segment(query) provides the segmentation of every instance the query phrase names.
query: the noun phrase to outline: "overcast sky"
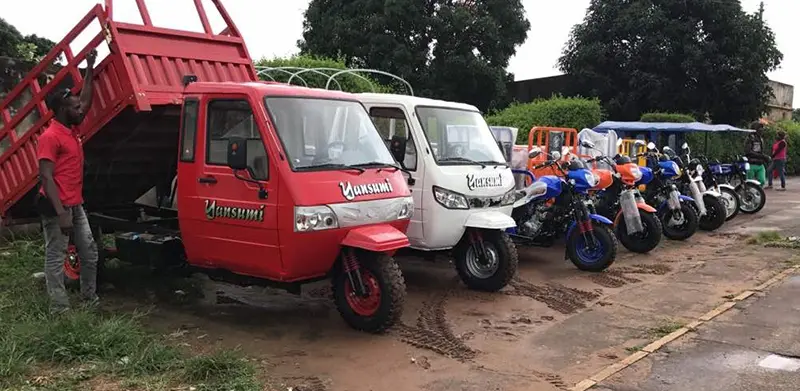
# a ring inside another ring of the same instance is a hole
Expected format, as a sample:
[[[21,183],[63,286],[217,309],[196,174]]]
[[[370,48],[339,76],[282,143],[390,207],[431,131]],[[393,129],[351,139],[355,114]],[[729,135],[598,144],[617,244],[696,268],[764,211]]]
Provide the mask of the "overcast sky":
[[[515,74],[517,80],[557,75],[555,64],[572,26],[582,21],[589,0],[523,0],[528,17],[533,26],[525,43],[518,49],[517,54],[511,61],[509,70]],[[252,58],[292,55],[297,51],[296,42],[301,37],[303,14],[309,0],[222,0],[246,40]],[[36,34],[58,42],[73,26],[98,0],[36,0],[35,10],[29,2],[4,0],[0,16],[15,26],[24,34]],[[769,75],[771,79],[800,87],[800,23],[796,20],[800,12],[800,0],[765,0],[766,8],[765,18],[777,36],[778,47],[785,54],[781,68]],[[191,0],[146,0],[154,25],[202,31]],[[141,23],[134,0],[117,0],[114,4],[115,20]],[[221,26],[221,21],[209,0],[203,0],[213,26]],[[752,12],[758,9],[759,0],[741,0],[745,11]],[[794,93],[794,107],[800,107],[800,93]]]

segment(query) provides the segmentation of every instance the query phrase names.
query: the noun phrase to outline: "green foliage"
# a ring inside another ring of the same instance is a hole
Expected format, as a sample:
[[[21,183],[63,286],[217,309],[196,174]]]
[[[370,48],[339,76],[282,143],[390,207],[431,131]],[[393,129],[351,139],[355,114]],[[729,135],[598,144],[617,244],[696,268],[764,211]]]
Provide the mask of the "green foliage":
[[[286,82],[291,78],[291,84],[319,88],[324,88],[330,76],[341,70],[348,69],[343,60],[339,60],[308,55],[295,55],[288,58],[277,58],[269,59],[263,58],[255,62],[256,67],[281,68],[284,69],[259,69],[259,77],[263,80]],[[330,84],[329,89],[338,89],[349,92],[392,92],[392,87],[381,83],[376,80],[375,74],[367,73],[358,73],[357,75],[351,74],[338,75]],[[305,72],[293,77],[291,74],[299,72],[303,69],[310,69],[312,68],[328,68],[327,70],[311,71]],[[404,85],[400,91],[408,90]]]
[[[262,389],[255,380],[255,369],[252,364],[235,352],[223,351],[211,355],[194,357],[185,363],[183,379],[190,384],[194,384],[199,391],[229,390],[234,391],[257,391]]]
[[[794,109],[792,115],[792,120],[796,122],[800,122],[800,109]]]
[[[652,122],[675,123],[683,123],[696,122],[695,118],[691,115],[687,114],[675,113],[665,113],[654,112],[643,114],[640,119],[641,122]]]
[[[602,112],[599,100],[595,99],[587,99],[576,97],[565,98],[560,96],[554,96],[549,99],[540,99],[530,103],[519,104],[515,103],[503,110],[494,113],[486,117],[487,123],[493,126],[507,126],[519,128],[517,144],[527,144],[530,129],[535,126],[544,126],[574,128],[580,130],[584,128],[592,128],[602,121]]]
[[[559,62],[559,70],[572,75],[578,91],[587,96],[596,96],[600,98],[609,117],[622,121],[638,120],[642,113],[658,110],[670,112],[693,113],[697,119],[708,113],[714,123],[738,124],[759,118],[764,111],[771,94],[766,74],[778,67],[783,57],[776,46],[774,34],[763,20],[762,11],[752,14],[744,12],[739,1],[699,0],[676,0],[619,2],[615,1],[591,0],[584,22],[574,27]]]
[[[0,56],[4,56],[31,61],[37,61],[48,53],[55,43],[45,38],[34,35],[23,36],[15,27],[0,17]]]
[[[485,111],[504,106],[507,101],[506,83],[514,79],[505,70],[517,47],[525,41],[530,24],[526,17],[521,0],[465,0],[461,1],[441,0],[420,1],[416,0],[311,0],[305,14],[303,39],[298,44],[302,53],[338,58],[342,56],[349,67],[380,69],[398,75],[411,83],[417,95],[470,103]]]

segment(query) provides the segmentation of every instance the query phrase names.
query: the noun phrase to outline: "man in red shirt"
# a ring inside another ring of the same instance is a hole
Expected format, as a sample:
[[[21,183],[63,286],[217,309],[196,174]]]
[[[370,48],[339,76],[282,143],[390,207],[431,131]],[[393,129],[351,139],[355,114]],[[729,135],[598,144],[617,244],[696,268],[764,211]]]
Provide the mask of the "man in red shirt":
[[[37,201],[42,220],[45,242],[45,276],[47,288],[51,301],[51,312],[60,313],[68,310],[70,305],[64,284],[64,259],[71,234],[81,263],[80,280],[82,300],[94,306],[99,300],[96,293],[96,282],[98,251],[83,206],[82,192],[84,155],[77,128],[82,122],[92,103],[92,90],[93,68],[96,57],[96,50],[86,56],[87,65],[80,97],[72,95],[69,89],[54,94],[49,100],[48,105],[54,113],[54,118],[38,139],[37,152],[41,185]]]

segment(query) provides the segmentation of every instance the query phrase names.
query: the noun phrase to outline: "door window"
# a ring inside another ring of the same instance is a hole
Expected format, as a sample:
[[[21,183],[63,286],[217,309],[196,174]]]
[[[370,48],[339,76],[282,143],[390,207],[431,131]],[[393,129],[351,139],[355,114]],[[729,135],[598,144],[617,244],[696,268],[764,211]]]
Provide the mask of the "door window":
[[[246,99],[219,99],[210,101],[208,108],[207,138],[207,154],[206,163],[212,165],[227,165],[227,158],[228,140],[232,137],[239,137],[247,140],[248,170],[254,180],[268,180],[268,159],[263,141],[251,107]]]
[[[395,108],[381,108],[375,107],[370,110],[370,115],[379,133],[389,148],[393,137],[399,137],[406,140],[406,145],[405,156],[402,162],[403,167],[411,171],[415,171],[417,167],[417,152],[413,140],[408,122],[402,110]]]

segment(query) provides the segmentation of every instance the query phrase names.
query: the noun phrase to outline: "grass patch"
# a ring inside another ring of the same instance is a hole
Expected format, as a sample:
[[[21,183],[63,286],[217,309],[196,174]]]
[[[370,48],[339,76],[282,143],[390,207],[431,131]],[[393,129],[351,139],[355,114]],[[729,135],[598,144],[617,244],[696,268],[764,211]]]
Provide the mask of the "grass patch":
[[[761,245],[772,242],[781,241],[784,239],[777,231],[761,231],[756,234],[748,239],[746,243],[753,245]]]
[[[175,386],[188,385],[200,390],[226,390],[245,391],[262,389],[255,375],[255,367],[235,352],[222,351],[206,356],[190,357],[144,327],[140,321],[147,313],[107,313],[80,309],[73,299],[73,310],[63,315],[49,315],[47,296],[43,281],[32,278],[33,273],[42,271],[43,262],[43,240],[36,238],[18,239],[0,248],[0,389],[33,390],[81,390],[89,388],[87,382],[113,379],[112,383],[124,389],[168,389]]]
[[[683,324],[671,321],[667,321],[655,327],[649,329],[648,332],[649,335],[654,337],[659,338],[663,337],[679,329],[684,326]]]
[[[641,351],[644,347],[646,345],[641,344],[639,345],[632,346],[630,347],[626,347],[625,350],[629,353],[635,353]]]

